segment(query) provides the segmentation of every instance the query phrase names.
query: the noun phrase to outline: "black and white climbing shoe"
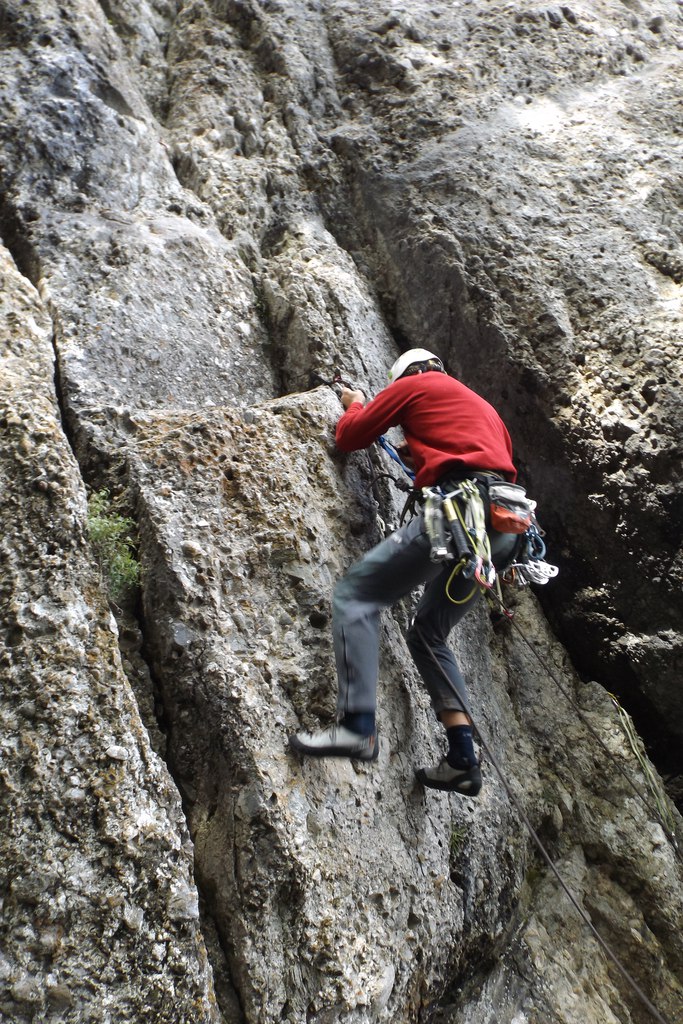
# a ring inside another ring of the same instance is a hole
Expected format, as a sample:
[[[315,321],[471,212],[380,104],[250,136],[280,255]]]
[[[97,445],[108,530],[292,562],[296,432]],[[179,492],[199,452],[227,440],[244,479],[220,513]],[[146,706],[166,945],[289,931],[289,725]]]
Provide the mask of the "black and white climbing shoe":
[[[317,757],[344,757],[370,761],[376,760],[379,754],[379,743],[377,734],[366,736],[353,732],[341,724],[337,724],[328,729],[312,733],[302,732],[289,736],[289,743],[291,748],[302,754]]]
[[[423,768],[416,771],[416,777],[424,787],[444,791],[454,792],[473,797],[477,796],[482,786],[482,779],[479,764],[466,768],[453,768],[444,757],[437,766],[430,768]]]

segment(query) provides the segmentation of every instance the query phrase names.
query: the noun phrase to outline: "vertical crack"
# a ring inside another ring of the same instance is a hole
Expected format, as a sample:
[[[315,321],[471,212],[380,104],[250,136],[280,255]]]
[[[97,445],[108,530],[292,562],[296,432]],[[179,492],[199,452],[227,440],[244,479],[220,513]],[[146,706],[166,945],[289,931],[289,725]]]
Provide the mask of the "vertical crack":
[[[1,197],[7,192],[6,183],[0,174],[0,240],[11,255],[19,272],[38,290],[38,285],[41,275],[40,263],[37,255],[29,240],[29,229],[26,222],[32,214],[22,216],[14,206]]]
[[[0,240],[12,257],[18,270],[40,294],[52,327],[50,337],[53,353],[53,389],[62,432],[74,456],[83,483],[89,494],[105,488],[116,502],[117,511],[132,519],[138,532],[139,520],[129,481],[125,450],[98,444],[92,435],[93,422],[84,424],[69,405],[67,383],[59,348],[59,315],[50,299],[44,298],[40,262],[21,217],[9,202],[0,200]],[[177,789],[189,831],[188,807],[168,752],[168,739],[173,725],[167,718],[162,685],[156,676],[147,640],[141,589],[117,603],[108,601],[117,626],[121,663],[153,750],[165,763]],[[217,1000],[224,1019],[232,1024],[240,1024],[244,1019],[239,997],[231,976],[229,945],[211,911],[211,895],[201,883],[201,875],[195,862],[194,876],[199,898],[201,931],[213,973]]]

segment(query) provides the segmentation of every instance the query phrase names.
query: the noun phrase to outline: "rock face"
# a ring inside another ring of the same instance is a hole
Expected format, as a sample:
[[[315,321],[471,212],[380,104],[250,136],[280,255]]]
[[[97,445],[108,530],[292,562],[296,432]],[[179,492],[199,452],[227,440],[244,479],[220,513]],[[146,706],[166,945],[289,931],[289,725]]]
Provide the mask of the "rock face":
[[[3,629],[1,1012],[11,1021],[209,1022],[520,1024],[676,1020],[683,1015],[681,822],[613,690],[636,715],[662,771],[680,773],[681,701],[681,289],[683,273],[680,106],[681,4],[406,3],[384,8],[337,2],[0,0],[0,208]],[[466,672],[484,748],[486,786],[477,802],[425,792],[413,782],[413,767],[439,756],[441,739],[403,641],[410,601],[384,615],[379,720],[383,744],[377,765],[301,762],[287,750],[287,733],[333,715],[335,691],[328,608],[334,579],[399,518],[400,497],[383,476],[393,468],[378,452],[341,457],[332,443],[340,405],[328,383],[336,371],[373,393],[401,347],[426,346],[500,409],[512,432],[523,482],[538,501],[559,577],[541,597],[513,593],[514,625],[493,622],[482,602],[452,638]],[[86,490],[106,489],[138,526],[141,599],[110,610],[87,532]],[[549,854],[574,903],[531,839],[532,828]]]
[[[2,323],[2,458],[3,478],[2,593],[4,618],[1,780],[3,815],[2,895],[3,917],[0,962],[0,1007],[4,1020],[143,1020],[150,1005],[165,1019],[219,1020],[199,922],[198,899],[192,876],[192,847],[177,792],[164,765],[152,752],[121,664],[116,626],[96,580],[85,534],[85,491],[72,453],[65,438],[54,393],[52,326],[38,296],[2,250],[0,268]]]

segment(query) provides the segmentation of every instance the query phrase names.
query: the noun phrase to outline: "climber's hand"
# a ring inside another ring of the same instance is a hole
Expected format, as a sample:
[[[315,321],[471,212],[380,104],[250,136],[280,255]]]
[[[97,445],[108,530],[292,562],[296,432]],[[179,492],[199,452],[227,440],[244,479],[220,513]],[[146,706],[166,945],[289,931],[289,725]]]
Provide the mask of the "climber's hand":
[[[343,386],[341,391],[340,398],[345,409],[348,409],[353,402],[360,402],[363,406],[365,403],[364,393],[359,390],[353,390],[345,386]]]
[[[407,443],[404,443],[396,447],[397,453],[406,466],[411,470],[415,472],[416,466],[409,447]]]

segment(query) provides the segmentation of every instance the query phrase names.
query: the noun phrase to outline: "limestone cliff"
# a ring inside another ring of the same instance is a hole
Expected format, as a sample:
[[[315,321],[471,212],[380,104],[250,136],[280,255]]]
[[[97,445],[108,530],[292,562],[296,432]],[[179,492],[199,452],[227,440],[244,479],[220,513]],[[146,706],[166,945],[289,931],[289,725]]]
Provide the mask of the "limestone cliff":
[[[0,1011],[10,1021],[119,1022],[548,1024],[657,1020],[561,890],[520,817],[521,807],[586,916],[663,1020],[683,1017],[681,820],[613,693],[632,711],[661,772],[680,774],[681,700],[681,286],[683,282],[683,186],[681,182],[682,4],[603,1],[566,6],[475,0],[371,6],[337,0],[0,0],[0,198],[3,678],[0,789],[3,810]],[[334,578],[397,520],[400,501],[382,454],[340,456],[332,440],[340,405],[328,381],[336,369],[371,393],[383,386],[386,368],[406,345],[426,346],[499,408],[511,430],[523,481],[538,502],[559,578],[543,595],[511,594],[516,626],[500,625],[481,604],[452,638],[469,680],[477,722],[510,789],[485,760],[486,785],[477,801],[423,792],[412,769],[439,754],[440,738],[403,641],[409,602],[384,616],[378,764],[302,763],[287,750],[286,734],[332,715],[335,695],[328,606]],[[86,495],[104,489],[136,526],[141,573],[139,597],[110,606],[89,535]]]

